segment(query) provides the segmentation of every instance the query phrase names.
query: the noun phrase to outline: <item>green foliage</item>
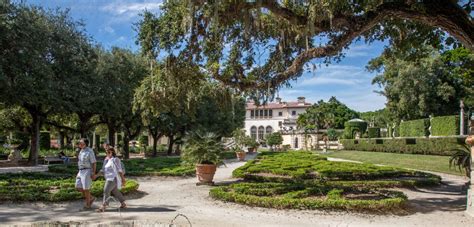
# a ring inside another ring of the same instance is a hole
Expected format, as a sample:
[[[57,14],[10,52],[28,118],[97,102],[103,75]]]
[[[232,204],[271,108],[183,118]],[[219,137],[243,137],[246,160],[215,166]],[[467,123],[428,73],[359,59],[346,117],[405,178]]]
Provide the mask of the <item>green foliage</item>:
[[[28,133],[19,131],[15,131],[13,134],[13,136],[14,140],[10,143],[14,143],[13,142],[20,145],[18,148],[20,150],[24,150],[29,146],[29,142],[30,136]]]
[[[434,185],[440,184],[440,177],[420,172],[404,170],[396,168],[345,162],[330,162],[325,158],[309,152],[266,152],[261,154],[254,160],[250,161],[233,172],[234,177],[242,177],[251,182],[241,182],[211,189],[210,196],[216,199],[252,206],[282,209],[337,209],[361,211],[365,212],[370,211],[395,211],[403,208],[407,198],[402,192],[387,190],[392,187],[408,187]]]
[[[332,97],[326,102],[321,100],[311,106],[312,107],[307,108],[305,113],[299,115],[299,127],[304,128],[313,125],[319,129],[324,128],[331,128],[342,129],[345,122],[350,120],[359,116],[357,112],[349,108],[344,104],[339,101],[334,97]]]
[[[260,145],[255,139],[250,136],[245,136],[244,142],[245,146],[249,147],[250,148],[256,148]]]
[[[347,121],[344,126],[344,138],[355,138],[356,131],[357,132],[359,132],[361,136],[362,135],[364,134],[367,128],[367,122],[353,121]]]
[[[401,138],[392,138],[370,139],[361,139],[357,140],[349,139],[340,140],[346,150],[370,151],[381,152],[416,154],[435,155],[440,155],[449,156],[453,153],[452,150],[457,149],[459,145],[464,144],[464,138],[448,137],[446,138],[415,138],[411,139]]]
[[[368,137],[371,138],[379,138],[380,136],[380,128],[373,127],[369,127],[367,133],[368,131]]]
[[[203,132],[197,131],[190,134],[184,149],[182,153],[182,157],[185,162],[189,164],[220,164],[221,162],[220,153],[223,152],[223,146],[218,136],[214,134]]]
[[[334,141],[338,139],[340,135],[340,133],[338,133],[335,129],[331,128],[327,129],[327,134],[328,138],[330,141]]]
[[[374,78],[373,83],[379,84],[384,89],[380,93],[387,97],[387,109],[394,120],[409,120],[425,118],[431,115],[440,116],[458,113],[460,100],[469,100],[467,105],[473,106],[472,100],[474,89],[472,88],[473,80],[473,70],[468,67],[474,65],[474,54],[470,53],[463,48],[459,48],[442,52],[434,49],[430,46],[423,45],[406,52],[397,50],[385,51],[383,55],[371,61],[368,67],[371,71],[382,72]],[[414,52],[417,56],[413,57]]]
[[[400,128],[399,132],[401,137],[424,137],[429,136],[429,131],[430,121],[427,117],[426,119],[421,119],[408,121],[404,121],[400,123]]]
[[[51,147],[51,139],[50,132],[46,131],[42,131],[41,133],[40,131],[40,149],[50,149]]]
[[[122,160],[126,168],[127,176],[193,176],[195,173],[194,166],[186,165],[182,165],[182,160],[178,157],[154,157],[156,158],[142,159],[136,159]],[[48,165],[48,171],[54,173],[66,173],[72,175],[76,174],[78,169],[77,165],[65,165],[62,164],[58,165]],[[102,163],[98,161],[97,169],[102,169]]]
[[[458,115],[453,115],[455,116],[451,116],[433,117],[431,120],[431,135],[434,136],[446,136],[459,135],[460,129],[460,120]]]
[[[278,145],[281,145],[283,141],[283,138],[280,132],[276,132],[266,135],[266,143],[271,147]]]
[[[462,146],[456,149],[452,150],[453,154],[451,156],[449,160],[449,164],[450,168],[453,166],[458,168],[461,173],[464,169],[464,171],[467,177],[471,177],[471,160],[472,162],[471,151],[470,146],[463,144]]]
[[[367,122],[373,122],[375,127],[384,128],[388,126],[386,125],[391,123],[392,121],[390,114],[387,110],[386,108],[378,110],[365,112],[360,113],[360,118],[366,121]]]
[[[75,200],[81,199],[83,195],[75,189],[75,178],[69,175],[60,174],[38,173],[15,173],[13,174],[0,174],[0,201],[11,201],[15,202],[22,201],[46,201],[51,202]],[[104,184],[104,180],[98,180],[93,183],[91,190],[92,195],[99,197],[102,196]],[[122,193],[127,194],[131,192],[137,191],[139,184],[133,180],[127,180],[125,187],[121,189]]]
[[[143,136],[140,136],[138,140],[140,144],[142,147],[147,146],[148,146],[148,136],[141,135]]]
[[[357,190],[356,188],[348,189],[344,191],[344,189],[333,189],[327,186],[305,186],[301,187],[297,185],[277,183],[239,183],[228,186],[214,188],[210,190],[210,196],[216,199],[252,206],[281,209],[306,209],[310,210],[319,209],[334,209],[360,211],[367,212],[394,211],[402,208],[408,198],[401,192],[383,190],[377,191],[373,190],[371,191],[366,188]],[[353,199],[343,194],[343,191],[349,195],[368,195],[373,196],[373,199]]]

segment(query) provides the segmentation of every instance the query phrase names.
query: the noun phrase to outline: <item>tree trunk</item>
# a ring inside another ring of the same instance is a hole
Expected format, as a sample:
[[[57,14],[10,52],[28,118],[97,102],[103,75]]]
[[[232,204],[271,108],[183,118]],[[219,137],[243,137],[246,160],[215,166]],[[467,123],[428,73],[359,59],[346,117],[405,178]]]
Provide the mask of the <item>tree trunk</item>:
[[[170,136],[169,134],[169,139],[168,148],[167,155],[171,155],[173,150],[174,140],[174,136],[172,133]]]
[[[38,165],[39,144],[40,134],[40,124],[41,126],[40,118],[39,114],[32,111],[33,112],[30,112],[32,119],[32,131],[30,143],[30,152],[28,160],[29,165]]]
[[[129,159],[129,147],[128,145],[130,140],[127,135],[124,135],[123,140],[124,144],[123,149],[123,158],[125,159]]]
[[[115,146],[115,135],[116,131],[115,127],[110,124],[107,124],[108,130],[108,141],[111,146]]]

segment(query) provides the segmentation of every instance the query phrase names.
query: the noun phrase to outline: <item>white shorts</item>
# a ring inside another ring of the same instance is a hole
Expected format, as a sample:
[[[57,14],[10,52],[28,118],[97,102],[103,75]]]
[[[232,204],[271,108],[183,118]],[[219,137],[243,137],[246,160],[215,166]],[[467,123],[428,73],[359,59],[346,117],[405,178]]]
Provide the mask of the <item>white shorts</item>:
[[[88,190],[90,189],[92,184],[91,173],[91,169],[82,169],[81,171],[80,169],[76,177],[75,187],[78,188]]]

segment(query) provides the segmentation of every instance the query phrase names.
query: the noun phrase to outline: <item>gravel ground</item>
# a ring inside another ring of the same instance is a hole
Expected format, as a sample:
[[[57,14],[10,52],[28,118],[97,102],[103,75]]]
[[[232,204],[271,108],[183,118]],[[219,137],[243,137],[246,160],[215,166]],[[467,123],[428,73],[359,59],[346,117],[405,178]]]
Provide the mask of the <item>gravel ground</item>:
[[[381,215],[326,211],[281,210],[251,207],[230,203],[215,201],[208,196],[210,186],[195,186],[196,178],[146,177],[135,178],[140,182],[140,192],[127,197],[128,208],[119,212],[115,207],[119,206],[113,203],[106,213],[97,213],[93,210],[81,210],[82,201],[58,203],[0,203],[0,225],[28,225],[32,222],[52,221],[90,223],[141,220],[134,225],[156,223],[156,226],[167,226],[179,214],[185,215],[177,217],[174,223],[183,226],[189,226],[186,216],[194,226],[357,226],[454,226],[474,226],[474,219],[464,214],[466,194],[462,187],[466,179],[456,176],[442,174],[443,180],[443,185],[431,189],[403,190],[409,197],[410,212],[400,215]],[[236,180],[231,178],[231,174],[234,169],[242,166],[245,162],[231,162],[218,169],[215,178],[217,184],[227,183]],[[96,200],[95,207],[100,204]]]

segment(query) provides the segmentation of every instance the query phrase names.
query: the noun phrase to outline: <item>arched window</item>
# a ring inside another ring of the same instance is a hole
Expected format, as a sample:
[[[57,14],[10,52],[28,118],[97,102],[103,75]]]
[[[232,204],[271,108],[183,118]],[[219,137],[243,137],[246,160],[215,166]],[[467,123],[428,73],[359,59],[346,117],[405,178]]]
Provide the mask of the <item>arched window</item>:
[[[262,126],[261,125],[258,129],[258,138],[259,140],[263,140],[264,138],[264,132],[265,128]]]
[[[297,149],[299,144],[298,143],[298,137],[295,137],[294,144],[294,148]]]
[[[270,134],[274,131],[273,130],[271,126],[267,126],[266,128],[266,132],[264,133],[268,134]]]
[[[256,126],[252,126],[250,130],[251,132],[251,137],[256,140],[257,138],[257,127]]]

